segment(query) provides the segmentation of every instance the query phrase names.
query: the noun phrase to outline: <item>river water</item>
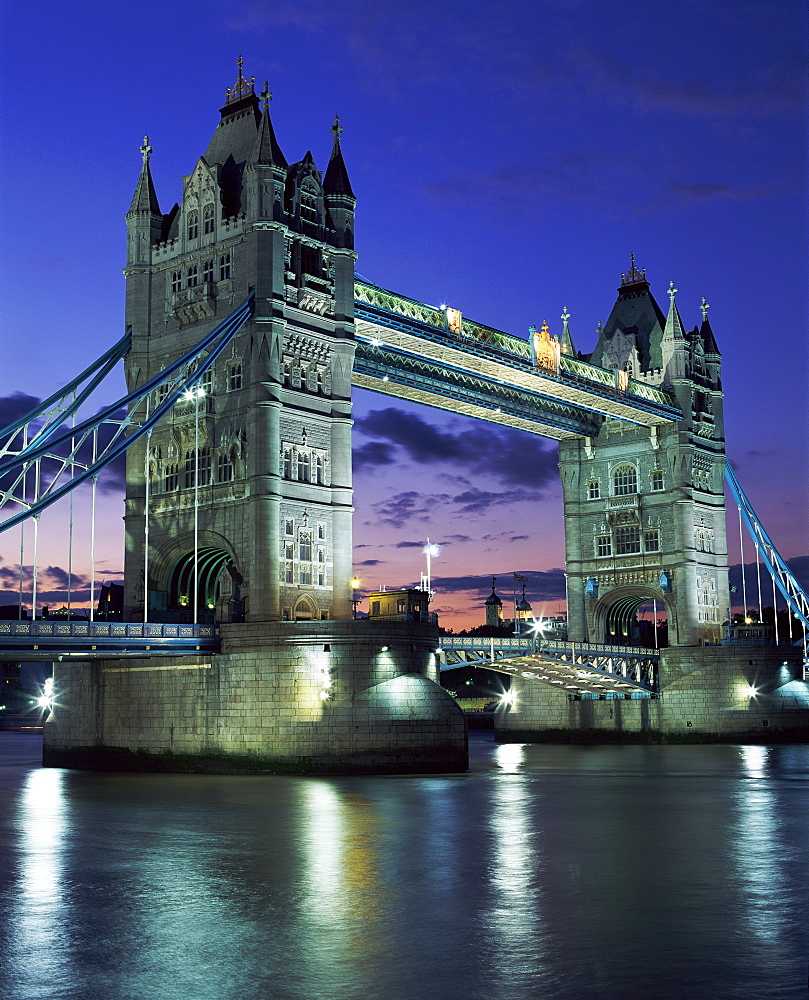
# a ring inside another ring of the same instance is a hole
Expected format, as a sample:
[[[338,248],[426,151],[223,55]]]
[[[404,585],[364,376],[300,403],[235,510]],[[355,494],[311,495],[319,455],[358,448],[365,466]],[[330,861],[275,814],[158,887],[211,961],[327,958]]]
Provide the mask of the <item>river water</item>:
[[[330,778],[89,773],[39,768],[40,741],[34,735],[0,734],[0,996],[14,1000],[448,1000],[585,1000],[589,998],[807,998],[809,943],[809,747],[683,746],[584,747],[493,744],[490,734],[472,733],[470,773],[454,776]]]

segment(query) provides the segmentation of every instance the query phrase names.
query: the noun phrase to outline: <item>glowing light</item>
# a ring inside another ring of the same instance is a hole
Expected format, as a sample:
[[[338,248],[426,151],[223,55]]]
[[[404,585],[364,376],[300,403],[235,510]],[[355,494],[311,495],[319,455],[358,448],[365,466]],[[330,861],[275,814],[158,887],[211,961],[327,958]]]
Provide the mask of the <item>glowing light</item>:
[[[755,686],[749,685],[744,688],[744,693],[746,697],[752,698],[756,697],[758,693],[758,690]]]
[[[351,589],[356,590],[360,585],[360,581],[357,577],[353,577],[350,583]]]
[[[512,707],[515,703],[515,694],[510,691],[505,691],[500,697],[500,702],[501,706],[506,707]]]
[[[41,708],[50,711],[52,710],[54,701],[53,682],[53,678],[47,678],[44,683],[42,694],[40,697],[36,699],[36,704]]]
[[[385,645],[381,647],[381,652],[387,652],[389,649],[390,648],[386,645]]]

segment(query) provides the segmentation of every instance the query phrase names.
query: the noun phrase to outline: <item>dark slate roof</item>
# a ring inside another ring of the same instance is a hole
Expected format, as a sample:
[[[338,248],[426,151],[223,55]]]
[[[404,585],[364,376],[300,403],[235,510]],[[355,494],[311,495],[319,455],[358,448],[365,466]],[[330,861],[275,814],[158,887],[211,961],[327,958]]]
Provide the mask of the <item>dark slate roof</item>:
[[[620,331],[633,339],[638,352],[642,370],[646,371],[662,367],[662,355],[660,347],[666,320],[650,291],[650,286],[644,278],[622,283],[618,290],[618,298],[602,331],[595,349],[589,358],[591,363],[601,365],[604,352],[615,333]]]
[[[288,164],[276,139],[268,108],[262,112],[258,127],[258,130],[250,158],[251,163],[266,165],[274,165],[286,168]]]
[[[485,606],[491,606],[493,605],[502,606],[502,602],[493,589],[491,594],[485,602]]]
[[[157,215],[161,214],[147,159],[143,165],[129,211],[130,213],[141,212]]]
[[[242,164],[248,161],[255,146],[260,118],[259,102],[255,94],[250,94],[220,109],[221,119],[204,154],[206,163],[223,165],[231,157],[236,164]]]
[[[335,135],[331,157],[325,175],[323,185],[325,194],[344,195],[353,198],[355,197],[347,172],[340,147],[339,136]]]
[[[706,354],[713,354],[721,357],[721,354],[715,340],[709,320],[705,317],[700,329],[700,334],[702,341],[703,349]]]

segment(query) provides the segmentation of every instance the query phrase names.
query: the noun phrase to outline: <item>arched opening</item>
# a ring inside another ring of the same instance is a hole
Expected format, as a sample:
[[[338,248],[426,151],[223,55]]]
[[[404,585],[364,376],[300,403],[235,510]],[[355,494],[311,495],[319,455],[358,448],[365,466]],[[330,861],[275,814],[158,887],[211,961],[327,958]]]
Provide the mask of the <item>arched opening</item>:
[[[662,601],[642,594],[631,594],[620,597],[607,610],[605,620],[605,642],[609,644],[633,646],[652,649],[668,646],[668,627],[666,606]]]
[[[210,546],[198,548],[197,557],[197,617],[200,622],[210,622],[214,620],[216,607],[219,601],[222,572],[226,567],[231,570],[231,575],[235,581],[238,576],[235,572],[231,556],[224,550]],[[189,551],[177,560],[169,576],[168,593],[168,606],[170,611],[193,615],[194,588],[194,551]]]
[[[292,621],[299,621],[318,620],[320,616],[319,608],[313,599],[308,595],[302,595],[295,603],[292,613]]]

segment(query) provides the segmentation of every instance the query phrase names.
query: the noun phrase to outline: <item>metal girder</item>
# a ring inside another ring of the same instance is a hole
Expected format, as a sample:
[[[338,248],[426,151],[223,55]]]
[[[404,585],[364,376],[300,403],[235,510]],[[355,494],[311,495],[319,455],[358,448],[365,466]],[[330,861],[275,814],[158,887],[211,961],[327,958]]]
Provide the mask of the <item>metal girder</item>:
[[[773,544],[745,494],[730,462],[726,460],[725,469],[725,478],[736,501],[738,509],[756,548],[770,576],[786,601],[791,611],[802,624],[805,629],[809,628],[809,598]]]
[[[395,348],[402,352],[476,375],[517,390],[526,390],[535,396],[557,400],[590,413],[613,417],[644,426],[658,425],[682,418],[682,413],[668,392],[634,379],[628,379],[625,389],[616,388],[615,373],[565,355],[561,355],[558,373],[533,366],[527,341],[463,319],[461,333],[453,333],[446,328],[442,311],[361,281],[355,281],[355,333],[357,341]],[[497,423],[505,423],[495,412],[490,411],[480,417]],[[550,434],[554,437],[573,436],[574,432]]]
[[[195,346],[176,361],[137,389],[105,407],[94,416],[76,425],[65,427],[65,422],[128,349],[129,337],[124,338],[92,366],[35,410],[0,432],[0,508],[21,508],[0,523],[0,533],[31,517],[37,517],[51,505],[87,480],[96,480],[104,468],[117,459],[136,441],[149,432],[185,394],[194,390],[252,313],[254,295],[252,291],[238,308]],[[89,373],[92,377],[84,389],[77,388]]]
[[[356,386],[516,428],[527,432],[557,439],[577,435],[595,436],[598,432],[598,425],[588,410],[555,398],[508,385],[470,372],[391,348],[360,342],[356,348],[352,381]]]
[[[201,651],[218,652],[220,647],[219,627],[215,625],[186,624],[64,621],[50,620],[0,622],[0,660],[31,659],[52,660],[56,657],[85,659],[96,658],[117,658],[122,656],[167,655]]]
[[[653,696],[659,688],[658,672],[659,654],[635,647],[614,647],[584,643],[533,641],[529,638],[501,639],[442,637],[440,641],[442,661],[441,670],[456,669],[463,666],[477,666],[544,683],[575,695],[584,693],[601,696],[611,693],[625,695],[640,691]]]

